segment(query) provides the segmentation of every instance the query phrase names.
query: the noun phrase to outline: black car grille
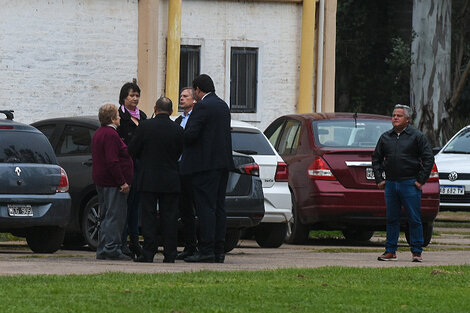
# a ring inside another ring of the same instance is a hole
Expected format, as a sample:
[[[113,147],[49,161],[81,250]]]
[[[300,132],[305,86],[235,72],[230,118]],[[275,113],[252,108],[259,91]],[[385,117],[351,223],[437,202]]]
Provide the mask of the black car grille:
[[[458,203],[469,202],[470,204],[470,193],[466,193],[463,195],[458,196],[456,195],[440,195],[440,201],[446,203]]]
[[[457,171],[458,177],[456,181],[461,180],[470,180],[470,174],[468,173],[458,173]],[[439,174],[439,178],[448,180],[449,178],[449,173],[444,173],[440,172]]]

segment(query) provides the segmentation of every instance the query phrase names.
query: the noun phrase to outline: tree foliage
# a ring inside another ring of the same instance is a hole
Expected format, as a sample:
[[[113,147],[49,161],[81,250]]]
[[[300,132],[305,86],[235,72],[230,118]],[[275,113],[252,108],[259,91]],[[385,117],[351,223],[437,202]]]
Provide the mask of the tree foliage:
[[[337,22],[336,65],[336,111],[363,112],[390,115],[395,103],[410,104],[410,71],[412,63],[411,43],[416,38],[411,25],[413,1],[409,0],[391,1],[359,0],[338,0]],[[449,99],[443,104],[447,115],[440,123],[440,137],[431,139],[435,143],[445,143],[457,130],[470,123],[470,0],[452,0],[452,28],[451,89]]]
[[[453,0],[452,21],[452,93],[451,97],[446,105],[446,109],[449,114],[451,129],[451,135],[464,126],[470,124],[470,36],[470,0]]]
[[[411,58],[410,44],[412,39],[411,30],[411,5],[408,0],[400,5],[386,1],[348,0],[339,0],[337,13],[336,84],[336,111],[347,111],[386,114],[390,114],[395,103],[409,103],[409,86]]]

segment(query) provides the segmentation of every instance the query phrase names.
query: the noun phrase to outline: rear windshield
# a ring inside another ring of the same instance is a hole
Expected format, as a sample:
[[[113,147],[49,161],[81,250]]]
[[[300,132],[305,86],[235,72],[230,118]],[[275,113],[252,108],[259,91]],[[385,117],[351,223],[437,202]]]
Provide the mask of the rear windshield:
[[[51,164],[57,164],[56,158],[48,140],[42,133],[38,133],[17,131],[18,132],[0,131],[0,163],[28,163]]]
[[[251,155],[274,155],[274,152],[267,140],[262,133],[241,132],[237,131],[232,131],[232,149],[238,152]]]
[[[355,122],[353,118],[352,120],[338,120],[316,121],[313,122],[313,127],[314,137],[317,143],[323,146],[330,147],[359,147],[370,148],[375,147],[379,138],[384,132],[389,130],[392,128],[391,121],[363,120],[358,120]]]
[[[470,154],[470,128],[467,128],[461,132],[450,142],[449,143],[443,151],[443,153],[469,154]]]

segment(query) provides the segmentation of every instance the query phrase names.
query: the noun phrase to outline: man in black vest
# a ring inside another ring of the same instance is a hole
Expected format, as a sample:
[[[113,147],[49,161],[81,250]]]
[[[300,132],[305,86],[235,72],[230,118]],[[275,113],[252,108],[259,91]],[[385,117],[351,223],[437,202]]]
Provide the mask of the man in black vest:
[[[162,97],[157,100],[155,107],[155,118],[143,121],[137,129],[129,147],[129,151],[132,156],[140,159],[143,169],[138,186],[142,203],[142,232],[144,239],[143,254],[135,260],[139,262],[152,262],[158,247],[157,245],[158,225],[161,225],[161,234],[163,238],[164,256],[163,263],[174,263],[177,255],[177,216],[180,188],[180,181],[178,169],[178,163],[183,147],[183,129],[169,118],[172,112],[172,101],[168,98]],[[157,202],[159,210],[160,222],[158,224],[157,212]]]
[[[185,175],[190,174],[192,179],[193,192],[196,210],[200,225],[200,236],[197,253],[184,259],[187,262],[214,262],[223,263],[225,258],[224,250],[226,227],[225,194],[228,176],[228,171],[234,167],[232,156],[231,131],[230,125],[231,117],[228,105],[216,95],[213,81],[208,75],[202,74],[194,79],[193,86],[196,102],[184,132],[184,151],[181,163],[181,173]]]

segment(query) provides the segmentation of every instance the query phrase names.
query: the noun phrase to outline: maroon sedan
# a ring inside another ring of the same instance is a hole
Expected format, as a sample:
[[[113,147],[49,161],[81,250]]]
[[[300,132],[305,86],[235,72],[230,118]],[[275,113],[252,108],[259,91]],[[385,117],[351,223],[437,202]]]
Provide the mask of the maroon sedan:
[[[293,214],[287,239],[288,243],[301,243],[307,240],[310,229],[341,230],[346,238],[351,240],[368,241],[376,230],[386,230],[386,211],[384,191],[377,189],[371,164],[371,156],[381,134],[392,128],[391,117],[367,114],[341,113],[313,113],[311,114],[296,114],[283,116],[274,121],[264,132],[267,137],[288,165],[289,175],[289,185],[292,195],[292,208]],[[423,187],[422,202],[422,218],[424,234],[424,246],[431,241],[433,224],[439,210],[439,182],[436,165],[429,180]],[[402,230],[408,232],[406,213],[402,213]]]

